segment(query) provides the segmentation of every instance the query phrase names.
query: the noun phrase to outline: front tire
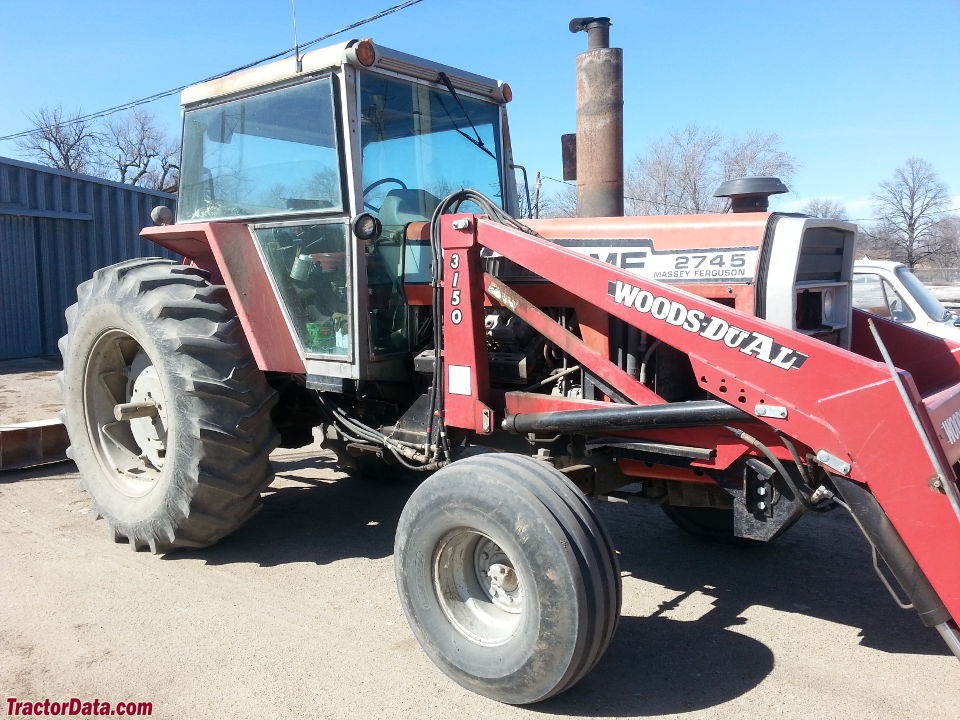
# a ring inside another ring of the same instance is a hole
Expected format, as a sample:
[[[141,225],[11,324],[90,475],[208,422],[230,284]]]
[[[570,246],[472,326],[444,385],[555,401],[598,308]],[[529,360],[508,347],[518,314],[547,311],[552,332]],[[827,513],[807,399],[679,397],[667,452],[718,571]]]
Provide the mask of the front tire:
[[[64,398],[63,418],[72,444],[68,452],[80,470],[81,488],[91,494],[96,512],[110,523],[115,539],[156,552],[211,545],[241,525],[259,509],[260,492],[273,479],[268,456],[280,440],[269,419],[276,396],[254,361],[225,287],[209,285],[203,271],[158,259],[139,259],[101,269],[78,288],[78,302],[66,311],[68,334],[59,342],[64,362],[61,384]],[[130,410],[136,403],[141,416],[120,421],[113,413],[121,406]]]
[[[522,704],[540,701],[566,690],[591,670],[608,646],[618,622],[621,598],[620,573],[612,542],[587,499],[560,471],[527,456],[493,453],[462,459],[436,472],[415,491],[401,514],[395,545],[396,577],[401,601],[412,630],[426,653],[447,675],[469,690],[505,703]]]

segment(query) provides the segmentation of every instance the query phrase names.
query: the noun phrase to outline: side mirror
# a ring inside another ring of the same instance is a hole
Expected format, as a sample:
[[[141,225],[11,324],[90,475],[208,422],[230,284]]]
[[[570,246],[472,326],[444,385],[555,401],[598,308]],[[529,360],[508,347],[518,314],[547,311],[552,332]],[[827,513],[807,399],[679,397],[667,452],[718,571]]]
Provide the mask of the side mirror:
[[[562,179],[565,181],[577,181],[577,137],[575,133],[565,134],[561,136],[562,164]]]

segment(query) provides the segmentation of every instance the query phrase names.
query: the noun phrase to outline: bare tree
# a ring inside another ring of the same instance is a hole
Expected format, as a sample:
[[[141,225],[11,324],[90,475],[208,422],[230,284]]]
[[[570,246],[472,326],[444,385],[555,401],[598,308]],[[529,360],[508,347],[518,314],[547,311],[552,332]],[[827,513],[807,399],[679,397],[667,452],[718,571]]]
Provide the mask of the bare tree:
[[[576,217],[576,206],[577,198],[575,185],[567,185],[555,193],[548,195],[541,195],[539,199],[538,217],[543,218],[553,218]]]
[[[107,122],[98,145],[102,165],[121,182],[173,192],[178,184],[178,148],[157,125],[155,117],[150,111],[139,109],[127,116]]]
[[[156,160],[155,167],[148,173],[149,181],[145,183],[148,187],[168,193],[177,193],[179,189],[180,171],[180,145],[175,139],[167,139],[161,147],[161,151]]]
[[[722,134],[691,125],[652,142],[646,154],[635,159],[628,169],[626,181],[627,207],[629,212],[640,215],[722,212],[728,209],[728,203],[712,196],[716,188],[724,179],[760,175],[776,175],[789,182],[797,166],[795,158],[781,149],[779,136],[754,132],[742,138],[725,138]]]
[[[889,250],[891,255],[905,263],[911,269],[923,261],[953,251],[948,234],[940,231],[939,226],[950,203],[946,185],[940,181],[933,167],[925,160],[914,157],[908,159],[904,166],[895,171],[893,179],[880,183],[880,189],[873,196],[876,212],[882,218],[872,232]]]
[[[848,214],[845,207],[842,203],[828,198],[814,198],[806,203],[801,209],[800,212],[813,217],[834,219],[839,220],[848,220]]]
[[[941,248],[941,252],[928,258],[928,262],[939,267],[956,267],[958,259],[960,259],[960,216],[952,215],[946,215],[932,228],[933,234],[937,236],[936,242]]]
[[[61,106],[40,108],[37,112],[27,117],[35,128],[29,135],[17,140],[18,149],[28,158],[36,160],[41,164],[72,172],[84,173],[94,169],[96,162],[96,146],[100,138],[90,122],[77,120],[82,115],[79,111],[69,118]]]
[[[718,150],[723,140],[719,134],[691,125],[652,142],[646,154],[636,158],[628,170],[625,184],[628,212],[639,215],[707,212],[713,206],[712,191],[720,179],[717,164]]]
[[[755,131],[743,138],[732,138],[727,141],[722,151],[721,158],[724,180],[753,176],[776,176],[785,181],[791,180],[797,168],[797,162],[795,158],[780,148],[781,138],[775,134],[765,134]]]

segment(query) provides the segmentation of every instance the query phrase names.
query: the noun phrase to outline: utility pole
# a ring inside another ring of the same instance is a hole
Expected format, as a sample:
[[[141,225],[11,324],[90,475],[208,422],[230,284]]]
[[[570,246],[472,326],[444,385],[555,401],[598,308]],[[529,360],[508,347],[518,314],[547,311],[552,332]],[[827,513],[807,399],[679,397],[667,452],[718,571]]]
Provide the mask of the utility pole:
[[[540,199],[540,192],[542,184],[541,173],[537,171],[534,193],[534,198],[533,219],[539,219]]]

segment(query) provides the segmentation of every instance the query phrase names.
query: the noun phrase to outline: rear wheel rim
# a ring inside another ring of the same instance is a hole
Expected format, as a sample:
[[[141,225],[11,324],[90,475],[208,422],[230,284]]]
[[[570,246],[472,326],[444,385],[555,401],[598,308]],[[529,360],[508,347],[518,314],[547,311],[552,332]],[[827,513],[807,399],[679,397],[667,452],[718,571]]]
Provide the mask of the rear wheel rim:
[[[128,333],[115,329],[103,333],[94,341],[87,359],[84,381],[84,402],[85,424],[98,462],[113,488],[127,497],[142,497],[151,492],[160,479],[166,454],[168,421],[166,397],[158,371],[140,343]],[[117,405],[132,402],[153,402],[156,406],[155,416],[118,421],[114,415],[114,409]]]
[[[457,631],[472,641],[483,646],[503,645],[514,636],[523,619],[524,592],[521,580],[512,560],[491,538],[476,530],[461,527],[445,535],[438,544],[434,554],[433,569],[433,584],[439,604],[444,614]]]

